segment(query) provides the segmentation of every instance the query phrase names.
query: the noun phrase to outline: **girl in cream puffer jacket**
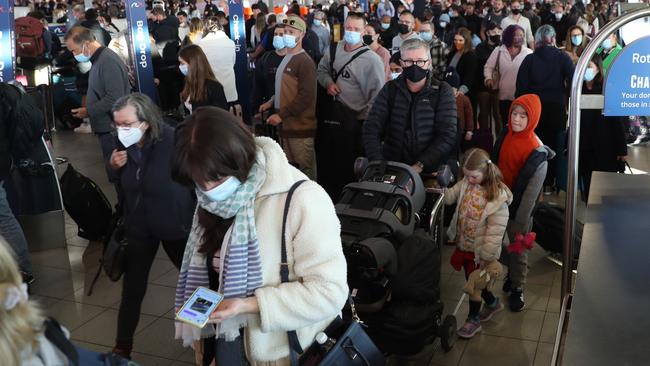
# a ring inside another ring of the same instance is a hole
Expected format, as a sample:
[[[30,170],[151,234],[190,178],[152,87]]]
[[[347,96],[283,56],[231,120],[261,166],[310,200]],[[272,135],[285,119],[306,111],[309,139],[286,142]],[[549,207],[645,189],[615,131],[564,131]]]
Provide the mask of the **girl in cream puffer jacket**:
[[[467,152],[463,168],[464,178],[453,187],[445,190],[445,204],[457,203],[457,208],[453,216],[448,233],[450,240],[457,241],[457,247],[451,258],[451,264],[458,272],[463,267],[468,284],[463,288],[470,296],[470,310],[466,324],[457,332],[461,338],[470,338],[481,330],[480,320],[489,320],[490,316],[504,307],[490,290],[500,272],[501,267],[498,261],[509,216],[508,206],[512,200],[512,194],[502,180],[499,168],[491,161],[487,152],[480,149],[472,149]],[[481,298],[486,302],[486,307],[481,311]],[[475,271],[480,266],[481,270]]]

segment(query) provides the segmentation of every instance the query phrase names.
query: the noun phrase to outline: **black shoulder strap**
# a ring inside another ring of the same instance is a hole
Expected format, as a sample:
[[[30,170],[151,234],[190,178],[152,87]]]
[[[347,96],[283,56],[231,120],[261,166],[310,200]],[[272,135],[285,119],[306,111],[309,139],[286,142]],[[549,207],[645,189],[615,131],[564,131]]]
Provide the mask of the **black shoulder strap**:
[[[74,346],[70,341],[65,335],[62,330],[60,324],[53,318],[48,318],[45,322],[45,330],[44,334],[46,338],[64,354],[68,359],[72,365],[77,366],[79,365],[79,356]]]
[[[336,73],[333,77],[334,82],[336,83],[336,82],[347,66],[364,53],[370,50],[369,48],[364,46],[364,48],[359,51],[352,56]],[[331,61],[331,70],[334,71],[333,65],[333,61]],[[336,53],[335,51],[334,54]]]
[[[284,208],[282,225],[281,248],[281,261],[280,268],[281,282],[285,283],[289,282],[289,267],[287,258],[286,239],[286,228],[290,205],[292,197],[295,191],[302,183],[306,182],[306,180],[300,180],[292,185],[287,194]],[[304,351],[301,347],[295,330],[287,332],[289,341],[291,364],[293,366],[298,366],[298,357],[297,353],[301,353]]]

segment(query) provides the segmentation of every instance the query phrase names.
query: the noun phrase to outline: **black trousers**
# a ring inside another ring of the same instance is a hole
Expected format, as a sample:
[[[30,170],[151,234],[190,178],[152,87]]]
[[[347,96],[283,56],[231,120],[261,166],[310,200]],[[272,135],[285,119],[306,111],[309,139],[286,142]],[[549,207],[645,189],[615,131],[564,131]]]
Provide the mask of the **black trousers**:
[[[564,104],[548,102],[542,101],[543,105],[539,123],[535,131],[535,132],[545,145],[549,147],[558,154],[564,154],[564,151],[557,151],[559,134],[566,129],[566,116]],[[549,162],[545,184],[552,187],[555,183],[556,175],[556,159],[551,159]]]
[[[152,265],[157,251],[161,242],[166,253],[177,269],[180,269],[182,261],[187,238],[183,238],[178,240],[161,240],[158,238],[148,237],[150,238],[128,238],[129,244],[127,250],[127,259],[126,268],[123,279],[122,297],[118,314],[117,343],[132,343],[135,330],[139,321],[142,302],[146,293],[149,274]]]
[[[510,117],[509,112],[512,101],[510,100],[500,100],[499,103],[499,113],[501,117],[501,125],[499,129],[499,131],[507,125]]]

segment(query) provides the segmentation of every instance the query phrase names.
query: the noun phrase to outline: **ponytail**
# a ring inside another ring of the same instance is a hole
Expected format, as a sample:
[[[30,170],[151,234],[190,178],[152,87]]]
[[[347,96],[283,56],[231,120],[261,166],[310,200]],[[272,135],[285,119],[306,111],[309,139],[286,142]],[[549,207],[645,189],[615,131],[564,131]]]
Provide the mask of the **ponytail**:
[[[503,178],[498,166],[491,161],[488,153],[484,150],[478,148],[474,148],[466,152],[465,156],[465,160],[463,164],[463,168],[472,171],[480,171],[483,175],[483,180],[481,185],[486,188],[486,198],[489,202],[495,199],[499,196],[499,192],[503,186]]]

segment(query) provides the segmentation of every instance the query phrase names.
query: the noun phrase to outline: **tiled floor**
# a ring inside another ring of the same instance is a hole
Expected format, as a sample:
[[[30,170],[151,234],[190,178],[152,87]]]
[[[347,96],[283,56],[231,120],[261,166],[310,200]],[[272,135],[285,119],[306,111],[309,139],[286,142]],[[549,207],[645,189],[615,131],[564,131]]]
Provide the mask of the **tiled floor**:
[[[530,254],[530,270],[526,292],[526,309],[520,313],[502,312],[485,324],[483,332],[470,341],[459,341],[449,353],[443,353],[437,341],[414,358],[393,360],[395,365],[516,365],[550,365],[560,308],[560,269],[545,258],[545,252],[537,246]],[[71,331],[72,338],[76,343],[93,350],[108,351],[115,339],[117,311],[120,299],[121,283],[114,283],[102,276],[96,286],[92,296],[85,296],[97,268],[101,247],[76,236],[76,224],[68,217],[66,221],[67,248],[32,253],[36,279],[33,291],[48,314],[55,317]],[[166,257],[163,251],[159,251],[150,275],[148,292],[145,298],[135,340],[134,359],[144,365],[192,365],[194,353],[173,339],[173,295],[177,271]],[[67,157],[76,169],[96,181],[111,201],[115,202],[115,193],[107,181],[101,160],[98,142],[94,136],[60,132],[54,139],[55,155]],[[441,291],[447,314],[456,308],[464,281],[462,274],[453,271],[448,263],[453,248],[443,248]],[[632,167],[642,171],[650,171],[650,149],[643,147],[630,148]],[[464,319],[468,310],[466,300],[457,314],[459,325]],[[563,195],[550,198],[563,204]]]

